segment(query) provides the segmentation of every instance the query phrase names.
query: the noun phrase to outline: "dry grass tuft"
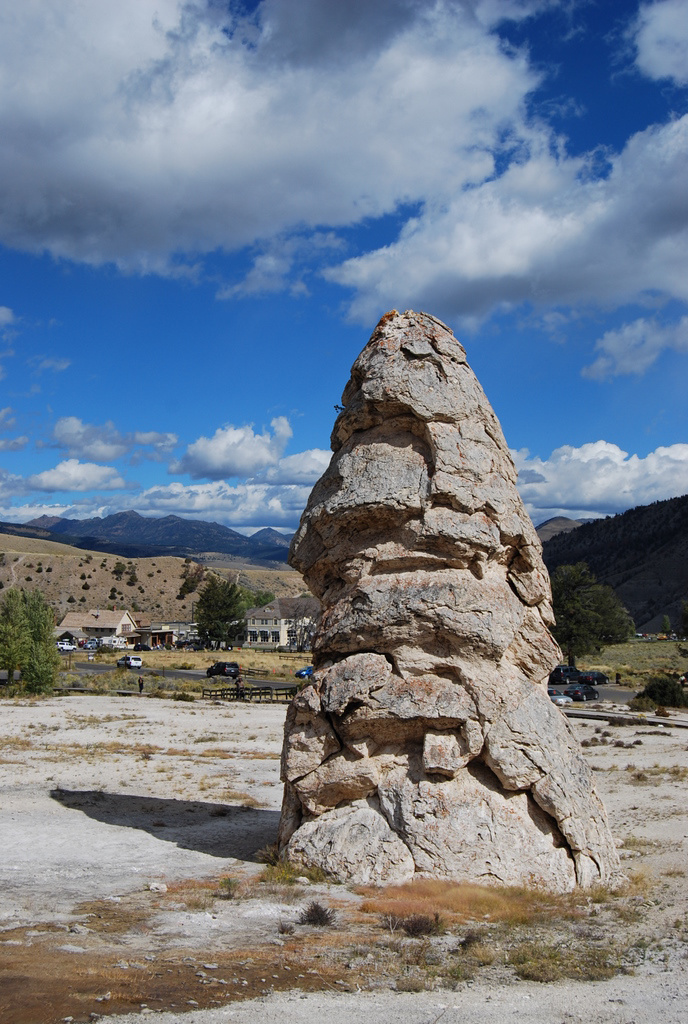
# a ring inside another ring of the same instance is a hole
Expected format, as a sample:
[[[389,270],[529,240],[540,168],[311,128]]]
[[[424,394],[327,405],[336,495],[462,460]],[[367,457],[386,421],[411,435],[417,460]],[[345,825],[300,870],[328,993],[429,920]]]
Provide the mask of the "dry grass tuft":
[[[0,749],[13,750],[17,751],[30,749],[33,745],[32,739],[22,737],[10,737],[6,736],[0,738]]]
[[[656,764],[651,767],[646,767],[639,770],[635,764],[629,763],[626,767],[626,772],[629,773],[631,783],[635,785],[646,785],[651,783],[660,781],[683,782],[688,778],[688,767],[680,765],[672,765],[668,766]]]
[[[382,891],[367,887],[358,888],[358,892],[366,897],[361,906],[362,912],[404,919],[417,915],[433,916],[440,913],[454,922],[461,923],[487,919],[512,925],[541,923],[556,919],[574,919],[581,915],[580,905],[582,898],[580,894],[553,895],[542,890],[513,887],[492,887],[425,879],[398,886],[391,886]]]
[[[522,942],[508,952],[508,959],[516,973],[521,979],[543,982],[552,982],[565,978],[590,981],[607,980],[621,971],[621,954],[619,950],[611,946],[580,948],[573,953],[568,945],[560,945],[543,942]]]

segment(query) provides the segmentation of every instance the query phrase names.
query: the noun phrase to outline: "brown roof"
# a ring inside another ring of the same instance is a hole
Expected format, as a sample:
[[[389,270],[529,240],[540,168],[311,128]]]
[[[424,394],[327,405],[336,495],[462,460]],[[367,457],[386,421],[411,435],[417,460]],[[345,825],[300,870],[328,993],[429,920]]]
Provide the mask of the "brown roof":
[[[320,613],[320,602],[314,597],[309,595],[305,597],[289,598],[277,598],[264,606],[248,609],[245,614],[247,618],[254,617],[271,617],[283,619],[304,618],[313,618]]]
[[[76,611],[67,613],[59,625],[60,629],[79,628],[84,629],[95,628],[99,629],[108,628],[116,629],[121,623],[123,618],[127,616],[133,621],[131,614],[124,610],[115,611],[92,609],[88,611]]]

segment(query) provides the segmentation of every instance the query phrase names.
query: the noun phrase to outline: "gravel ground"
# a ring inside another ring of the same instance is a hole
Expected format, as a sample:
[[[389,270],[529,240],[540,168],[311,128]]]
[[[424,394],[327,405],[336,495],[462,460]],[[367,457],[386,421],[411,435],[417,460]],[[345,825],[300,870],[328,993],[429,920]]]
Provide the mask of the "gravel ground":
[[[30,701],[2,701],[0,709],[0,1020],[9,1024],[50,1024],[107,1015],[112,1024],[154,1018],[162,1024],[215,1024],[246,1021],[327,1024],[502,1022],[518,1015],[519,1022],[684,1022],[688,944],[688,804],[688,733],[669,720],[659,729],[640,720],[633,726],[609,727],[603,722],[575,721],[621,848],[622,864],[638,884],[612,908],[589,904],[585,919],[554,936],[559,944],[618,942],[627,973],[596,982],[562,980],[550,985],[521,980],[502,959],[449,987],[432,964],[456,955],[461,928],[424,943],[383,935],[377,919],[361,913],[362,896],[344,887],[301,881],[289,886],[256,881],[263,868],[255,852],[274,840],[280,807],[279,758],[285,707],[82,696]],[[297,926],[299,912],[314,898],[336,909],[340,928],[328,933]],[[218,879],[228,876],[241,888],[241,899],[219,899]],[[398,991],[412,980],[428,991]]]

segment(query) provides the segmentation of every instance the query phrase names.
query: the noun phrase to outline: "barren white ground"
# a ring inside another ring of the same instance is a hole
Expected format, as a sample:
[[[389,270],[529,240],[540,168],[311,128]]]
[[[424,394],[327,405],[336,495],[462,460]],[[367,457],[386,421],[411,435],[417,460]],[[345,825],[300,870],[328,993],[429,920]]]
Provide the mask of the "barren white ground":
[[[285,706],[171,702],[151,698],[76,697],[0,702],[0,944],[32,941],[2,938],[20,928],[60,924],[66,929],[62,948],[79,956],[90,948],[87,930],[68,932],[77,905],[89,900],[114,900],[180,879],[227,875],[246,877],[261,870],[254,852],[274,840],[280,805],[279,761]],[[660,729],[646,725],[616,730],[602,722],[576,722],[574,727],[582,739],[599,738],[601,726],[610,734],[603,743],[585,747],[607,809],[626,867],[641,864],[655,879],[643,926],[658,940],[666,933],[669,951],[663,960],[650,959],[632,975],[594,983],[475,982],[452,992],[274,993],[258,999],[207,1010],[188,1008],[154,1014],[161,1024],[216,1024],[254,1022],[289,1024],[355,1024],[372,1020],[379,1024],[458,1024],[462,1022],[599,1022],[684,1024],[687,1018],[688,974],[684,946],[672,942],[677,919],[688,923],[688,733],[669,721]],[[127,936],[127,958],[195,944],[208,950],[275,942],[277,920],[296,917],[299,907],[262,899],[216,904],[210,911],[194,912],[172,902],[145,934]],[[144,1020],[152,1011],[144,1006],[139,1013],[107,1018],[114,1024]],[[341,902],[355,898],[339,887],[335,897]],[[280,950],[275,945],[275,966],[279,968]]]

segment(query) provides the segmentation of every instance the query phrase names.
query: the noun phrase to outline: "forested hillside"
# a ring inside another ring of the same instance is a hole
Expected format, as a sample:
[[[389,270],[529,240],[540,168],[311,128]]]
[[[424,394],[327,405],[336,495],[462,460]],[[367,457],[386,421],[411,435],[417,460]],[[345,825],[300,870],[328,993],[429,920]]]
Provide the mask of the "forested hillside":
[[[544,559],[550,573],[559,565],[585,561],[601,582],[610,584],[632,615],[637,628],[647,630],[658,629],[664,614],[668,615],[675,629],[680,629],[682,600],[688,599],[688,495],[634,508],[616,516],[584,523],[573,531],[556,535],[543,544]]]

